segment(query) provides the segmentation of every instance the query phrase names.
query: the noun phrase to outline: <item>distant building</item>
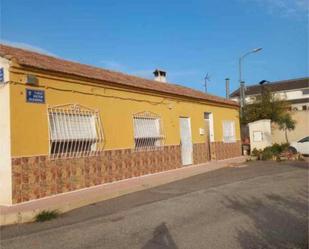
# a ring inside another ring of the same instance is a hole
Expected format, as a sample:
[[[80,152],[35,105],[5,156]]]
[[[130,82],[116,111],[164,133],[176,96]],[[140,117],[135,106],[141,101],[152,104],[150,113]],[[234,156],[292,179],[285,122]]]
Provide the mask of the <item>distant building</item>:
[[[300,110],[305,110],[309,109],[309,77],[300,78],[280,81],[272,82],[264,84],[270,91],[274,93],[276,97],[281,97],[279,98],[288,100],[291,104],[291,109],[295,111]],[[246,87],[245,94],[246,98],[245,99],[246,103],[249,104],[255,101],[257,97],[261,94],[261,84],[256,84],[252,85]],[[230,94],[230,99],[239,102],[240,98],[240,93],[238,88],[237,90]]]
[[[301,78],[265,83],[263,84],[269,90],[278,98],[287,100],[291,105],[290,111],[291,110],[293,119],[297,122],[295,130],[287,133],[287,137],[290,142],[299,140],[304,137],[309,135],[309,77],[305,77]],[[261,93],[261,84],[254,84],[246,87],[245,94],[245,103],[248,104],[253,103]],[[286,142],[285,132],[281,130],[274,124],[272,124],[272,143],[281,143]],[[230,94],[230,99],[239,102],[240,100],[240,93],[238,88],[237,90]]]

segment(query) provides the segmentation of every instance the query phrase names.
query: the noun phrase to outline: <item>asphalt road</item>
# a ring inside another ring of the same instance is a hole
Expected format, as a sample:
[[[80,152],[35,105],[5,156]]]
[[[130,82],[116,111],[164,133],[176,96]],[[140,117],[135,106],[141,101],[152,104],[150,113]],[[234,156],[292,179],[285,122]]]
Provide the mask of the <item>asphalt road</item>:
[[[276,163],[263,162],[248,164],[233,168],[226,168],[210,172],[158,187],[102,202],[69,212],[52,221],[41,223],[35,223],[1,228],[1,248],[6,249],[40,248],[49,249],[89,248],[126,249],[153,249],[157,248],[168,249],[189,249],[202,248],[219,249],[223,248],[230,249],[236,248],[255,249],[277,248],[284,249],[308,248],[308,166],[305,162],[283,163]]]

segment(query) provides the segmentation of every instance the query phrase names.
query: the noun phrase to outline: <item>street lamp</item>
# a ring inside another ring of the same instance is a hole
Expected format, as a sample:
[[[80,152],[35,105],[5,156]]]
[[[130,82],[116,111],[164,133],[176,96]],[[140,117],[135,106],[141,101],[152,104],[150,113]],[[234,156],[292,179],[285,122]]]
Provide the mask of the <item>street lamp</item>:
[[[239,74],[240,92],[240,99],[241,115],[243,114],[243,108],[245,104],[245,83],[242,79],[242,60],[247,56],[250,54],[252,54],[258,52],[262,50],[262,48],[256,48],[242,55],[239,59]]]

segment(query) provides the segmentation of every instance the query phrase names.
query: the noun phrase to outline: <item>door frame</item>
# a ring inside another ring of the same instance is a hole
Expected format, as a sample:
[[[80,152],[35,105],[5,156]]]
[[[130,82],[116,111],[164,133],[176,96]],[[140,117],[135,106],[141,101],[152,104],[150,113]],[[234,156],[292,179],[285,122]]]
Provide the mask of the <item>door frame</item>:
[[[215,155],[211,154],[215,151],[212,150],[211,143],[215,141],[214,138],[214,119],[213,112],[207,111],[204,112],[204,122],[206,122],[205,120],[208,120],[205,118],[205,114],[208,114],[209,128],[209,136],[208,140],[209,150],[209,161],[213,161],[211,160],[215,159]]]
[[[205,132],[208,134],[208,137],[205,136],[205,143],[207,143],[208,147],[208,153],[209,153],[208,157],[208,161],[211,161],[212,159],[212,154],[211,143],[214,138],[214,134],[213,113],[208,111],[209,112],[205,111],[204,114],[204,124],[206,129],[206,122],[208,122],[208,131]],[[205,114],[208,114],[208,118],[205,117]]]
[[[205,134],[206,134],[205,137],[205,144],[207,145],[208,151],[207,161],[211,161],[211,150],[210,135],[210,120],[205,118],[204,118]],[[207,123],[209,124],[206,124]]]
[[[194,163],[193,160],[193,146],[192,135],[191,118],[187,116],[179,116],[179,124],[180,140],[180,145],[181,155],[182,165],[185,166],[192,165]],[[191,148],[190,159],[190,163],[186,164],[184,164],[183,156],[183,152],[182,147],[183,146],[181,132],[181,119],[186,119],[188,122],[189,131],[191,140]]]

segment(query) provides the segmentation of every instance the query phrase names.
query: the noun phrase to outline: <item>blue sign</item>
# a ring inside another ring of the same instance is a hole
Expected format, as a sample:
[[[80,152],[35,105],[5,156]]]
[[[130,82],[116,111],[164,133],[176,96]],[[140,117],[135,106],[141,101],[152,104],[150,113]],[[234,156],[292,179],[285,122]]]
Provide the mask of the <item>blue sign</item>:
[[[26,101],[30,103],[45,103],[45,91],[43,90],[38,90],[26,89]]]
[[[3,68],[0,68],[0,82],[4,82],[4,72]]]

